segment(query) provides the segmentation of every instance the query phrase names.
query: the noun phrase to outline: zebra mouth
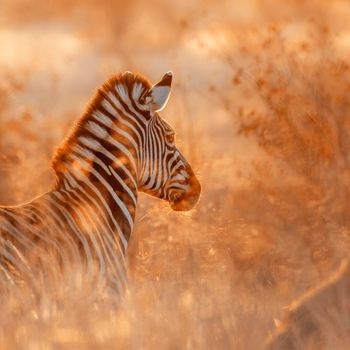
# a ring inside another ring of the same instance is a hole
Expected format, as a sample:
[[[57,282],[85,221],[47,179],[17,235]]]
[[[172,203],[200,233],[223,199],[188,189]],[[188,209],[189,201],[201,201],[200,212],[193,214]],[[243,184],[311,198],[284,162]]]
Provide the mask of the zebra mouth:
[[[190,210],[195,206],[198,201],[200,195],[200,191],[192,191],[188,192],[182,191],[178,191],[171,193],[169,200],[170,207],[175,211],[186,211]]]
[[[173,187],[168,188],[168,200],[171,208],[176,211],[186,211],[190,210],[195,206],[198,201],[200,197],[201,191],[201,186],[198,180],[194,174],[191,168],[187,168],[187,173],[189,174],[188,179],[185,183],[181,182],[182,188],[178,188],[181,186]]]

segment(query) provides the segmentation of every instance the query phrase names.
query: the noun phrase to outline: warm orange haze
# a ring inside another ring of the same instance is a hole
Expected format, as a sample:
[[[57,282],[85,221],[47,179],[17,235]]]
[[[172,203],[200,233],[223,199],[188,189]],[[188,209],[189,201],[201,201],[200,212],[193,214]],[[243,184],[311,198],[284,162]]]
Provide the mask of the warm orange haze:
[[[348,259],[350,242],[350,217],[348,213],[350,194],[350,97],[350,4],[346,1],[211,1],[104,1],[51,1],[3,0],[0,4],[0,206],[11,206],[27,202],[52,189],[57,180],[50,164],[58,146],[74,151],[73,158],[64,156],[59,168],[65,170],[68,157],[72,168],[95,173],[100,168],[120,179],[119,169],[101,161],[97,167],[75,162],[79,153],[87,159],[91,153],[91,125],[99,132],[110,124],[117,112],[134,113],[116,99],[135,95],[138,102],[131,107],[143,111],[145,119],[158,113],[163,119],[161,137],[169,155],[175,142],[190,170],[173,172],[173,181],[180,181],[181,191],[171,195],[166,184],[160,189],[159,171],[168,160],[164,159],[152,176],[136,163],[135,181],[143,181],[142,193],[136,194],[132,181],[124,186],[126,195],[106,185],[108,195],[126,200],[113,210],[127,219],[119,228],[132,227],[125,258],[127,269],[124,288],[116,292],[103,268],[94,278],[73,264],[64,269],[52,250],[44,248],[41,267],[25,265],[31,284],[13,278],[3,263],[8,257],[10,247],[21,263],[29,259],[20,249],[28,236],[22,236],[8,216],[0,231],[12,229],[20,248],[9,246],[12,236],[1,236],[0,349],[249,349],[346,349],[350,347],[350,292]],[[88,103],[105,80],[125,71],[138,72],[151,81],[151,85],[135,86],[138,75],[126,75],[129,96],[119,86],[116,97],[105,89],[96,109],[87,109]],[[157,158],[154,154],[142,158],[132,146],[143,132],[127,119],[118,133],[128,146],[129,159],[118,157],[119,165],[127,176],[132,159]],[[95,113],[82,129],[79,141],[89,146],[89,151],[64,143],[73,126],[87,110]],[[74,204],[92,197],[97,185],[74,195]],[[112,241],[108,240],[109,261],[120,265]],[[64,190],[70,193],[76,181],[69,176],[61,181]],[[83,208],[92,217],[105,217],[106,212]],[[126,136],[129,127],[134,130],[134,141]],[[170,80],[169,69],[172,73],[171,96],[167,102]],[[136,217],[128,205],[127,201],[136,204]],[[161,90],[149,90],[159,81]],[[64,200],[60,193],[52,206]],[[104,157],[111,157],[111,151],[104,148]],[[75,219],[83,221],[79,211],[75,211]],[[91,224],[97,231],[99,222]]]

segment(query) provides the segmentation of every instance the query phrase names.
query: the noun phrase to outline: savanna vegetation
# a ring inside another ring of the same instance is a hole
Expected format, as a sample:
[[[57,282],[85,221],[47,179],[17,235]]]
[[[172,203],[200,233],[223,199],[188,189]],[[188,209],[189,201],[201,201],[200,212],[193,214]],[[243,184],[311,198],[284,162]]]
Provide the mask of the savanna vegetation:
[[[168,105],[161,115],[175,127],[179,147],[191,162],[202,183],[203,193],[197,208],[187,213],[172,212],[167,204],[144,195],[140,196],[136,225],[128,252],[129,288],[123,298],[106,292],[103,285],[89,285],[76,270],[58,278],[53,274],[38,276],[39,294],[10,285],[0,299],[0,349],[262,349],[282,317],[287,305],[337,270],[342,260],[349,258],[350,236],[350,217],[347,212],[350,193],[350,96],[350,22],[350,5],[346,0],[232,1],[118,1],[55,1],[2,0],[0,9],[0,204],[20,204],[49,189],[54,179],[49,165],[52,154],[84,109],[96,87],[110,75],[126,70],[140,71],[155,82],[170,68],[174,73],[173,92]],[[325,349],[346,348],[350,344],[348,315],[344,312],[339,323],[322,319]],[[341,299],[334,298],[334,313],[346,300],[346,295]],[[314,344],[299,342],[301,349],[315,349]],[[337,342],[340,323],[342,324],[341,342]],[[323,305],[314,303],[313,307],[322,309]]]

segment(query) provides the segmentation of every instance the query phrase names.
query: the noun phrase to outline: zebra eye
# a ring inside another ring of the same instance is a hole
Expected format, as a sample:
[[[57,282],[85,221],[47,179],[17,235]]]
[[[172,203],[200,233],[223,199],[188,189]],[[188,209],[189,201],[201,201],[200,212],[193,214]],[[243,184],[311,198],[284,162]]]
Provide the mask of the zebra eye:
[[[166,136],[168,142],[170,143],[174,143],[175,139],[175,134],[170,134]]]

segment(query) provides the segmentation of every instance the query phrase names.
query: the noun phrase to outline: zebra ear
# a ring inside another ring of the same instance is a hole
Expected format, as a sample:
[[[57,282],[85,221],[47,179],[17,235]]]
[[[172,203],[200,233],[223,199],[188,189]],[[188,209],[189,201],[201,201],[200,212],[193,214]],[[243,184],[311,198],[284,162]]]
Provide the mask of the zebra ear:
[[[158,83],[151,88],[147,94],[146,101],[146,103],[150,104],[150,107],[152,112],[161,111],[165,106],[169,98],[170,94],[172,79],[172,71],[168,71]]]

